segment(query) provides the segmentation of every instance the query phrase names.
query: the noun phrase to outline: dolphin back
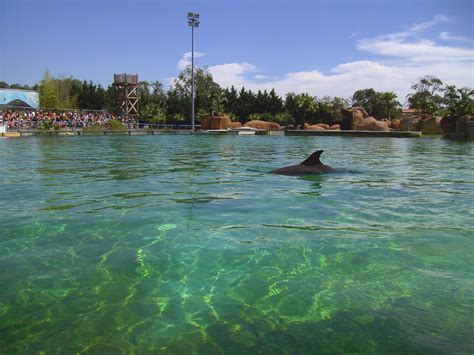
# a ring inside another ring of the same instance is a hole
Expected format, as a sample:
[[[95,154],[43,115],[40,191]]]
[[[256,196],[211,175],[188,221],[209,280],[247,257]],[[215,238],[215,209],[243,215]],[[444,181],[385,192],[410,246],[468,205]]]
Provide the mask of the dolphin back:
[[[311,155],[304,161],[300,164],[303,165],[308,166],[323,165],[320,160],[320,158],[321,154],[325,151],[321,150],[318,150]]]
[[[277,174],[288,175],[305,175],[319,173],[323,173],[338,172],[339,170],[324,164],[320,161],[320,157],[324,150],[318,150],[311,155],[303,162],[297,165],[293,165],[284,167],[271,171],[271,173]]]

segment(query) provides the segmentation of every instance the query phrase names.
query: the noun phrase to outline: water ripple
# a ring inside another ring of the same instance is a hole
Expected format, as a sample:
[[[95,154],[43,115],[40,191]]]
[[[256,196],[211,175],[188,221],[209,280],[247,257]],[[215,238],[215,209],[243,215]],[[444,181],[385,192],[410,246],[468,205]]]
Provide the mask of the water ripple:
[[[0,140],[1,180],[0,253],[0,353],[312,353],[317,349],[325,353],[474,353],[474,293],[472,256],[474,249],[474,212],[471,207],[474,188],[473,144],[432,138],[410,139],[385,139],[357,138],[165,136],[132,137],[67,137]],[[291,177],[266,174],[273,169],[299,162],[316,149],[325,149],[325,163],[359,173],[328,174],[305,177]]]

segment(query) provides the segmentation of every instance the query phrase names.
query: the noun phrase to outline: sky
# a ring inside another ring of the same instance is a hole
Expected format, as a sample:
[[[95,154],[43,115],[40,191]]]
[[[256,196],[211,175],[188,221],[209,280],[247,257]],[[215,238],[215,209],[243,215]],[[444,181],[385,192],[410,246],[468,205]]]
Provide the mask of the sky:
[[[414,82],[426,75],[434,75],[447,84],[474,88],[474,0],[468,0],[187,0],[0,0],[0,81],[33,85],[40,81],[47,68],[53,76],[72,76],[81,80],[90,80],[105,87],[112,83],[114,72],[138,74],[140,80],[159,81],[168,87],[190,60],[191,42],[191,28],[187,26],[187,12],[200,13],[201,24],[194,32],[195,65],[208,67],[216,82],[223,87],[235,86],[255,90],[275,90],[282,96],[288,92],[305,93],[318,97],[329,96],[351,97],[356,90],[370,88],[380,91],[394,91],[403,105]]]

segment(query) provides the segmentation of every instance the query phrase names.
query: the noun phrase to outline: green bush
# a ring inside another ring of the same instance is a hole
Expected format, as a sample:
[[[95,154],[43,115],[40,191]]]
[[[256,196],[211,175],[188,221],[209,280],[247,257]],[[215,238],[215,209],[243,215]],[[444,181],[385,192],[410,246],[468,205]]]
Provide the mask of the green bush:
[[[274,118],[272,114],[270,113],[255,113],[257,114],[252,114],[248,117],[252,120],[259,120],[264,121],[273,122]]]
[[[162,124],[166,123],[166,116],[153,116],[143,120],[145,122],[147,122],[153,124]]]
[[[112,120],[108,122],[107,127],[110,130],[117,131],[121,131],[129,129],[120,121],[118,120]]]
[[[286,126],[295,124],[295,120],[293,116],[290,112],[286,111],[282,111],[284,112],[279,113],[275,116],[273,121],[282,125]]]

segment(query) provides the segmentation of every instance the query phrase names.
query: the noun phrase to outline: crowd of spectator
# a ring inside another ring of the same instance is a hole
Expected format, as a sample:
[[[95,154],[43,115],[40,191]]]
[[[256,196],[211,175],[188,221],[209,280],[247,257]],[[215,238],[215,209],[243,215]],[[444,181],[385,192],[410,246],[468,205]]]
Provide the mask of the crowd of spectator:
[[[138,121],[132,118],[129,118],[102,111],[91,111],[87,112],[75,111],[41,111],[27,110],[23,111],[9,110],[4,111],[0,111],[0,125],[5,125],[11,129],[42,128],[46,126],[58,127],[64,129],[71,128],[78,129],[96,125],[106,126],[109,121],[113,120],[117,120],[121,122],[129,128],[136,128],[138,125]]]

